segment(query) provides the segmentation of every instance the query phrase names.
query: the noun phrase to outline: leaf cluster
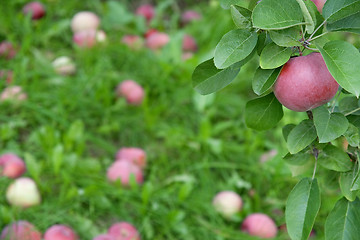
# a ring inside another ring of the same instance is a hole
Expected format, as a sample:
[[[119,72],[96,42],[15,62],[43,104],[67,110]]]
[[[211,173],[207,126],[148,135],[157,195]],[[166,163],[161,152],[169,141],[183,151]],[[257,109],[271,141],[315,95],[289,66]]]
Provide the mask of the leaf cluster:
[[[257,55],[259,56],[259,66],[255,72],[251,87],[258,98],[248,101],[245,108],[245,121],[248,127],[258,130],[266,130],[275,127],[283,116],[283,107],[272,92],[272,88],[281,72],[282,68],[291,58],[309,54],[314,51],[320,52],[330,73],[340,86],[339,91],[334,100],[308,112],[309,119],[302,121],[299,125],[289,124],[282,129],[289,153],[284,157],[295,175],[304,174],[308,168],[314,168],[312,177],[303,178],[291,192],[287,203],[286,214],[287,228],[292,239],[308,239],[320,207],[320,188],[315,177],[318,166],[336,175],[343,198],[339,200],[327,219],[325,227],[326,239],[358,239],[360,220],[360,176],[359,169],[360,119],[360,106],[358,98],[360,94],[360,51],[348,41],[330,40],[325,36],[332,32],[347,32],[360,34],[360,0],[327,0],[320,14],[312,0],[273,0],[251,1],[247,8],[243,7],[242,0],[222,0],[222,6],[229,7],[236,28],[225,34],[216,47],[213,58],[199,65],[193,72],[193,86],[200,93],[204,95],[218,91],[230,84],[236,77],[243,66]]]

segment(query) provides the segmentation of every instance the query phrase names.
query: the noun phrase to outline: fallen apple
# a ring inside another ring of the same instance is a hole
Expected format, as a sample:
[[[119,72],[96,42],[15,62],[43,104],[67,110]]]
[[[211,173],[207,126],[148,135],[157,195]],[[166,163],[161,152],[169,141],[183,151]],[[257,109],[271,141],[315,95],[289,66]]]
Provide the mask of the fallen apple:
[[[26,177],[20,177],[22,178],[18,178],[7,188],[6,195],[7,200],[11,205],[25,208],[40,204],[41,201],[40,194],[35,182],[31,179]]]
[[[24,174],[26,170],[26,167],[24,162],[21,158],[16,155],[12,153],[7,153],[0,156],[0,176],[5,176],[11,178],[17,178]]]

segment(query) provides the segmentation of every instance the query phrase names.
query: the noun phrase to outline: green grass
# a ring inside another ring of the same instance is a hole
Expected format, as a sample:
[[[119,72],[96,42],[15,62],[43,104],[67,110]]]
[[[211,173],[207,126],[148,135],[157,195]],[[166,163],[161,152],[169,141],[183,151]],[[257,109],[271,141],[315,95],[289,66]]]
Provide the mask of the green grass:
[[[171,34],[172,42],[157,54],[148,50],[132,51],[119,43],[124,33],[142,33],[145,25],[138,19],[116,18],[116,10],[106,1],[47,1],[47,17],[34,23],[22,16],[21,9],[26,0],[3,1],[0,9],[0,36],[0,40],[7,39],[15,43],[19,49],[16,58],[10,61],[0,60],[1,68],[15,70],[15,84],[23,87],[30,98],[22,104],[0,103],[0,153],[12,151],[25,158],[28,169],[25,175],[34,179],[40,188],[42,199],[41,205],[25,209],[18,209],[10,206],[5,199],[5,190],[12,180],[0,177],[0,229],[12,221],[19,219],[27,219],[43,232],[50,226],[57,223],[67,224],[73,227],[82,239],[91,239],[96,235],[104,232],[114,222],[123,220],[133,223],[139,230],[143,239],[192,239],[196,240],[255,239],[241,233],[239,227],[243,218],[254,212],[264,212],[274,218],[278,226],[285,222],[283,212],[288,194],[297,181],[281,158],[286,152],[280,128],[265,132],[256,132],[245,127],[243,114],[246,101],[255,97],[251,92],[251,82],[254,66],[250,63],[245,66],[233,84],[211,97],[202,97],[193,90],[191,84],[191,74],[197,64],[211,57],[214,47],[224,33],[233,28],[229,13],[216,5],[203,2],[192,6],[204,14],[203,19],[182,29],[176,24],[180,14],[176,1],[158,1],[158,12],[168,20],[164,22],[157,19],[152,25]],[[106,181],[106,170],[113,161],[116,150],[124,146],[144,147],[148,156],[148,165],[144,173],[146,182],[141,186],[134,184],[128,189]],[[92,10],[101,17],[110,42],[88,50],[80,49],[72,45],[72,34],[69,26],[71,17],[80,10]],[[233,220],[226,220],[216,213],[211,205],[212,197],[221,190],[234,190],[242,196],[245,208]],[[145,87],[146,95],[144,103],[140,107],[128,106],[124,99],[117,99],[114,91],[117,84],[126,79],[134,79]],[[51,60],[60,55],[71,56],[76,62],[77,72],[74,76],[66,77],[56,75],[51,66]],[[181,37],[185,32],[195,36],[199,45],[199,52],[191,59],[185,62],[181,61]],[[322,211],[314,226],[321,240],[326,212],[331,209],[336,198],[336,190],[328,190]],[[263,153],[275,149],[280,153],[269,162],[259,164],[259,158]],[[291,122],[298,122],[305,116],[287,112],[281,125]],[[286,234],[279,234],[278,239],[287,239]],[[250,188],[254,190],[254,196],[249,195]],[[4,89],[5,83],[1,80],[0,87]],[[126,5],[132,10],[136,4]],[[280,214],[275,213],[279,208]]]

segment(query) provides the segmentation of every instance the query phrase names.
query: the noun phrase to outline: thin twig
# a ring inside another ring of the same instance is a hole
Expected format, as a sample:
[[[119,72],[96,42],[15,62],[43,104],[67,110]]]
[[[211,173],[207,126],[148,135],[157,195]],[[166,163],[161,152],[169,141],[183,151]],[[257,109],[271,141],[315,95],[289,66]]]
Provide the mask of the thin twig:
[[[314,36],[314,35],[326,22],[326,20],[322,22],[318,27],[310,36],[307,41],[311,41],[313,36]]]
[[[319,50],[314,48],[311,48],[307,46],[304,46],[306,49],[319,52]]]
[[[345,114],[345,116],[351,115],[352,114],[360,110],[360,106],[359,108],[355,109],[350,112]]]
[[[326,32],[321,34],[317,36],[315,36],[315,37],[311,39],[309,38],[307,41],[309,42],[321,37],[327,34],[329,32]]]

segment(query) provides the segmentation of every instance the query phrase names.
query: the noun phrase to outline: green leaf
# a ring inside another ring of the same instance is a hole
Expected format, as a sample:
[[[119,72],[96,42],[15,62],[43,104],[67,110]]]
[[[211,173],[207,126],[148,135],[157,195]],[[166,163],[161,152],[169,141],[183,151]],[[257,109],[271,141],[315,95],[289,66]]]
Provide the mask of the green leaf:
[[[323,16],[328,23],[331,23],[350,16],[360,12],[360,0],[327,0],[323,8],[322,13]]]
[[[266,69],[273,69],[279,67],[283,65],[289,60],[292,53],[291,49],[282,47],[279,46],[274,43],[269,43],[263,50],[260,56],[260,64],[261,68]]]
[[[317,9],[317,8],[314,2],[312,1],[304,1],[308,11],[309,11],[313,24],[314,22],[314,27],[312,31],[311,30],[310,32],[311,28],[306,28],[306,31],[310,34],[317,28],[319,23],[320,24],[318,20],[319,15],[321,16]]]
[[[278,69],[271,69],[267,70],[259,68],[258,68],[255,73],[254,78],[252,82],[252,86],[253,90],[257,95],[261,95],[265,93],[269,90],[270,90],[273,85],[275,82],[280,72],[280,68]]]
[[[356,127],[360,129],[360,116],[352,115],[348,115],[347,118],[349,122],[350,123],[352,124]]]
[[[303,17],[300,6],[296,0],[288,0],[284,1],[272,0],[262,0],[254,9],[252,14],[253,24],[254,27],[266,30],[274,30],[283,29],[298,25],[305,24],[303,21]]]
[[[289,153],[284,157],[284,161],[285,161],[288,167],[291,172],[293,177],[295,177],[301,175],[311,175],[313,172],[314,164],[315,160],[314,156],[307,151],[303,150],[303,151],[293,155]]]
[[[338,148],[333,145],[327,145],[319,154],[318,161],[320,165],[322,165],[324,168],[340,172],[346,172],[351,170],[353,165],[348,155],[342,150]]]
[[[308,173],[312,174],[314,165],[315,159],[314,155],[308,150],[305,150],[305,149],[300,152],[296,154],[291,154],[289,153],[283,158],[286,163],[288,166],[291,172],[293,177],[300,175],[303,175]]]
[[[310,34],[315,30],[316,18],[315,14],[316,13],[312,12],[314,14],[310,14],[310,12],[307,6],[303,0],[297,0],[298,4],[299,4],[305,20],[306,26],[306,32]]]
[[[353,191],[360,190],[360,171],[359,162],[356,162],[353,172],[353,179],[351,187],[351,189],[349,190]]]
[[[341,41],[332,41],[325,44],[323,48],[318,47],[322,55],[331,74],[339,84],[341,87],[359,97],[360,91],[360,83],[359,79],[360,73],[360,54],[358,50],[354,46],[347,42]]]
[[[319,143],[324,143],[329,142],[339,137],[346,132],[346,131],[348,127],[348,121],[344,115],[340,113],[330,113],[326,107],[322,106],[312,110],[313,114],[314,122],[318,137],[319,137]]]
[[[350,201],[354,201],[356,197],[357,191],[351,191],[351,189],[353,181],[353,172],[351,171],[347,172],[343,172],[340,174],[339,183],[342,194]]]
[[[287,140],[287,146],[290,153],[293,154],[300,152],[302,150],[312,143],[316,138],[317,137],[315,127],[312,121],[307,119],[308,120],[304,120],[290,132],[290,133]]]
[[[299,166],[303,165],[309,161],[315,159],[313,154],[308,150],[304,150],[306,149],[303,150],[296,154],[292,154],[288,153],[289,154],[285,155],[283,159],[285,160],[287,164],[293,165],[297,165]]]
[[[360,12],[358,13],[345,18],[332,23],[328,23],[326,26],[327,30],[330,31],[342,31],[351,32],[355,33],[360,34]]]
[[[357,197],[354,202],[350,202],[345,198],[341,198],[335,205],[333,209],[328,216],[325,223],[325,240],[358,240],[360,235],[360,229],[359,225],[360,221],[360,201]]]
[[[359,129],[352,124],[349,123],[349,126],[347,130],[344,135],[350,146],[354,147],[358,147],[360,143],[360,136]]]
[[[223,69],[228,67],[235,63],[240,61],[246,58],[252,52],[255,47],[257,43],[257,33],[255,32],[251,33],[249,30],[241,29],[237,29],[229,32],[224,35],[218,44],[215,50],[215,54],[214,61],[216,68]]]
[[[359,99],[358,99],[355,97],[344,97],[344,98],[340,100],[339,105],[339,110],[345,115],[350,115],[348,114],[355,115],[360,115],[360,110],[353,112],[360,107],[359,104]]]
[[[258,42],[256,47],[258,55],[259,53],[259,56],[266,45],[267,39],[268,41],[267,36],[267,32],[265,31],[261,33],[258,36]]]
[[[232,6],[230,5],[243,5],[249,1],[243,0],[220,0],[220,4],[222,8],[227,9],[228,9]]]
[[[219,90],[225,87],[233,81],[238,74],[240,70],[241,64],[237,63],[225,69],[217,69],[214,64],[213,59],[211,59],[204,62],[197,66],[193,73],[192,77],[193,85],[194,89],[201,94],[204,95],[210,94]]]
[[[296,127],[296,125],[294,124],[289,124],[285,125],[282,129],[282,133],[285,141],[287,141],[288,136],[292,129]]]
[[[247,102],[245,109],[245,121],[247,126],[254,129],[259,130],[265,130],[269,129],[273,127],[282,119],[283,115],[283,111],[282,106],[278,101],[273,93]]]
[[[297,184],[291,192],[288,198],[286,205],[285,216],[287,229],[288,233],[292,240],[307,240],[310,234],[316,217],[320,208],[321,201],[320,198],[320,193],[317,180],[309,178],[304,178]]]
[[[231,8],[231,12],[233,20],[237,28],[244,29],[251,29],[252,25],[251,18],[252,12],[249,10],[240,6],[232,5]]]
[[[280,46],[287,47],[298,46],[302,46],[301,42],[299,41],[302,37],[301,36],[301,29],[298,27],[300,26],[297,26],[293,27],[281,30],[277,30],[269,31],[270,36],[271,38],[274,42],[275,43]]]

